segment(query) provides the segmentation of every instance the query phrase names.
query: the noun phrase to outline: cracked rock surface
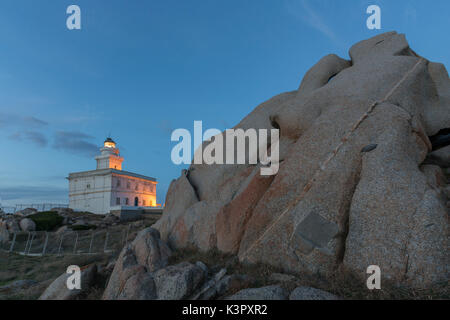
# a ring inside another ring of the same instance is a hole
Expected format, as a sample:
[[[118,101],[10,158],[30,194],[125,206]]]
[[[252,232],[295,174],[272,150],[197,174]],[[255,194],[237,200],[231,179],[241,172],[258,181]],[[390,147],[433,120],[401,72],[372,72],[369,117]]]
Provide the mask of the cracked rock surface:
[[[328,272],[342,264],[365,278],[368,265],[379,265],[383,278],[414,287],[426,287],[449,278],[448,230],[447,181],[441,169],[448,167],[449,147],[433,151],[437,141],[446,141],[450,120],[450,81],[445,67],[417,55],[409,46],[404,35],[388,32],[355,44],[350,50],[350,62],[331,54],[324,57],[307,72],[298,90],[281,94],[261,104],[234,128],[280,129],[280,168],[276,176],[261,176],[259,165],[216,165],[194,164],[170,185],[163,215],[155,226],[161,232],[161,238],[177,249],[191,245],[205,251],[216,247],[221,251],[237,254],[241,261],[267,263],[288,271]]]

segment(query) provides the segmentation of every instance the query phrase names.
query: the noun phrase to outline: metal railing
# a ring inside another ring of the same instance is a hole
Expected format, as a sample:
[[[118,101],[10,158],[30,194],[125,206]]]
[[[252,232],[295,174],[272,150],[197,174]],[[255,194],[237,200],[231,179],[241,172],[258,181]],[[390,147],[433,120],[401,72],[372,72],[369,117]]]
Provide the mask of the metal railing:
[[[3,212],[9,214],[14,214],[16,211],[16,207],[4,206],[0,206],[0,213]]]
[[[129,224],[123,228],[114,230],[102,230],[98,231],[92,230],[77,231],[51,232],[42,231],[26,232],[15,232],[8,235],[8,239],[4,239],[0,243],[0,247],[3,251],[12,252],[23,255],[33,256],[54,255],[81,254],[89,254],[108,253],[121,250],[130,240],[134,238],[134,234],[137,230],[131,226],[133,224]]]
[[[68,204],[52,203],[43,203],[39,204],[17,204],[14,206],[1,206],[0,204],[0,211],[2,211],[9,214],[13,214],[18,211],[28,208],[32,208],[37,210],[38,211],[48,211],[52,209],[53,208],[68,208]]]

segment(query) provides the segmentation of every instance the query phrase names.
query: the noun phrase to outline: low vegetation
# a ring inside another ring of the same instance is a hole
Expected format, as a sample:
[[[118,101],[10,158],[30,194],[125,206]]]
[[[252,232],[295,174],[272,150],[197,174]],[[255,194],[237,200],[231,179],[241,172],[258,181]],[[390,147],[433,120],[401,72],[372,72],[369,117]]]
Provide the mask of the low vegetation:
[[[280,284],[290,291],[299,286],[307,286],[321,289],[334,294],[345,299],[376,299],[425,300],[450,299],[450,289],[447,283],[436,285],[431,289],[413,289],[402,287],[398,287],[386,280],[382,281],[382,290],[369,290],[366,285],[365,280],[359,278],[352,272],[341,267],[330,274],[294,273],[288,275],[295,277],[295,281]],[[184,261],[188,261],[194,263],[197,261],[202,261],[214,272],[218,271],[222,268],[227,268],[227,274],[236,274],[247,275],[251,280],[248,287],[260,287],[275,284],[279,284],[270,280],[270,275],[274,273],[284,273],[281,269],[265,264],[260,263],[256,264],[246,264],[240,263],[236,256],[221,253],[217,250],[213,250],[208,252],[202,252],[192,249],[183,249],[181,250],[176,250],[170,260],[170,264],[175,264]]]
[[[36,225],[36,230],[39,231],[53,231],[62,225],[63,221],[64,218],[57,213],[58,212],[51,211],[47,211],[45,212],[41,212],[28,216],[27,218],[31,219]]]
[[[75,265],[84,266],[92,263],[103,264],[107,263],[112,257],[106,254],[87,255],[43,256],[34,257],[2,252],[0,250],[0,287],[9,284],[17,280],[31,280],[36,281],[36,285],[31,286],[29,289],[21,290],[19,292],[3,291],[0,289],[0,300],[21,299],[29,300],[37,299],[51,282],[63,273],[66,272],[66,268],[70,265]],[[107,280],[99,279],[99,286]],[[95,290],[91,290],[93,295]]]
[[[108,249],[112,250],[101,254],[73,254],[73,238],[66,237],[68,249],[63,246],[64,255],[60,256],[53,254],[42,256],[26,256],[21,254],[4,252],[0,250],[0,300],[24,299],[29,300],[37,299],[50,284],[59,276],[66,271],[67,266],[72,265],[85,266],[94,263],[104,266],[116,258],[122,248],[122,243],[125,231],[129,231],[128,241],[132,241],[138,231],[152,225],[159,219],[161,215],[144,215],[142,220],[134,222],[124,222],[114,226],[109,226]],[[60,227],[64,218],[59,216],[56,212],[48,211],[27,216],[36,223],[37,230],[53,231]],[[104,271],[97,274],[93,286],[77,299],[86,299],[91,300],[100,299],[105,288],[109,275]],[[70,230],[79,231],[77,252],[88,252],[91,239],[91,233],[81,231],[91,229],[95,225],[69,225]],[[83,217],[87,221],[100,220],[105,217],[88,213],[77,212],[68,214],[69,217]],[[6,287],[18,280],[31,280],[36,282],[28,288],[12,289]],[[96,234],[93,250],[103,250],[104,240],[100,232]],[[16,247],[26,248],[27,235],[18,234],[16,241]],[[40,252],[43,250],[39,247],[43,242],[43,237],[35,239],[31,252]],[[48,241],[47,252],[54,252],[59,245],[59,241]],[[129,224],[133,228],[127,229]]]
[[[95,225],[71,225],[69,228],[74,231],[93,230],[97,228]]]

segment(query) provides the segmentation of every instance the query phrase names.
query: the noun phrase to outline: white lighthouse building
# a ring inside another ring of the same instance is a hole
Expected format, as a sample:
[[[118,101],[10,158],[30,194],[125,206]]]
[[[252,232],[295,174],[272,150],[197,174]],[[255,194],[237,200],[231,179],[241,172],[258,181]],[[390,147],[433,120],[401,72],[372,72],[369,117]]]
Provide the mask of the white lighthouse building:
[[[149,207],[156,207],[156,179],[138,174],[121,170],[124,159],[120,155],[115,143],[111,138],[107,138],[104,143],[103,147],[100,149],[101,153],[95,157],[97,164],[96,170],[73,173],[69,173],[69,207],[77,211],[84,211],[99,214],[105,214],[114,211],[128,210],[136,208]]]

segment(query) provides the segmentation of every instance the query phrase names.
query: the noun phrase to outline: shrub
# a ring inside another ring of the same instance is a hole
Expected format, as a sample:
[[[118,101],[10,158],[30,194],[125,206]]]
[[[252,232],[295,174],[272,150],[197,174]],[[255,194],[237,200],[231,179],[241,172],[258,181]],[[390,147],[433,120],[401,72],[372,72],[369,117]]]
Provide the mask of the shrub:
[[[57,213],[57,212],[52,211],[49,211],[45,212],[41,212],[28,216],[27,218],[31,219],[36,225],[36,230],[39,231],[52,231],[61,226],[64,218]]]
[[[96,226],[92,225],[73,225],[69,227],[74,231],[81,231],[85,230],[96,229]]]

